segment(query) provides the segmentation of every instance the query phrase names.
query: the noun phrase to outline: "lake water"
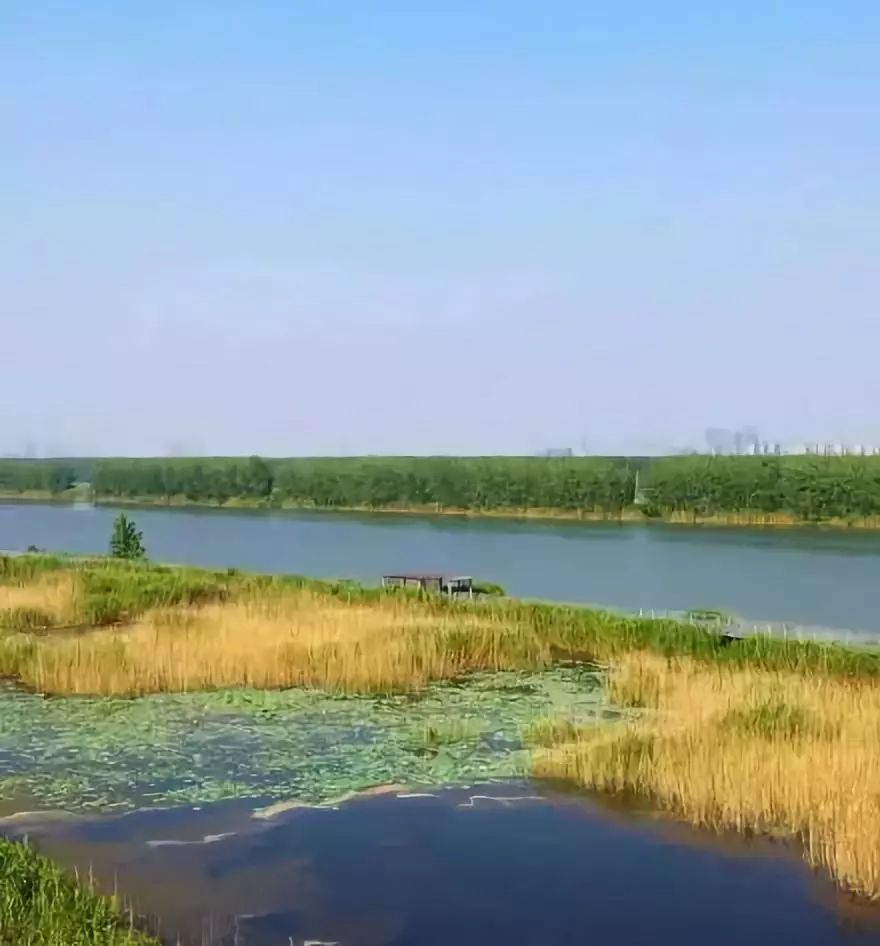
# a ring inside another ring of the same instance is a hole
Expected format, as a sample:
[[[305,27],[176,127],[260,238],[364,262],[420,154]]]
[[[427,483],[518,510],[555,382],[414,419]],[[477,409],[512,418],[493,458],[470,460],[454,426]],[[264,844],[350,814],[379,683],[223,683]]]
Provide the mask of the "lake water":
[[[827,530],[727,529],[649,524],[604,524],[368,514],[137,508],[130,513],[143,531],[149,555],[161,561],[375,581],[384,573],[399,571],[439,571],[469,574],[502,583],[510,594],[633,609],[678,610],[699,607],[724,609],[757,621],[783,621],[880,633],[880,534]],[[0,504],[0,549],[21,550],[32,544],[41,548],[84,553],[105,553],[116,509],[106,507],[82,508],[60,505]]]
[[[241,802],[82,819],[0,825],[0,830],[23,836],[60,862],[92,873],[102,888],[117,890],[154,923],[169,946],[302,946],[306,942],[359,946],[578,946],[595,943],[628,946],[740,946],[745,943],[808,946],[879,946],[880,918],[876,909],[850,903],[779,844],[735,838],[719,839],[688,828],[602,807],[584,798],[549,795],[545,787],[523,783],[495,784],[428,793],[394,793],[352,800],[334,808],[292,810],[268,821],[253,819],[250,805]]]

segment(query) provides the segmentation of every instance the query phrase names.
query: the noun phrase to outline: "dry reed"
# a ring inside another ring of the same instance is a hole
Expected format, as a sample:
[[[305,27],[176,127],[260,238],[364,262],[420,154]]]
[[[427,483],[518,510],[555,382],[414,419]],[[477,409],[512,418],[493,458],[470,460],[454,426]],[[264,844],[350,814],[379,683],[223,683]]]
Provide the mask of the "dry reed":
[[[342,692],[369,692],[414,689],[433,679],[448,679],[476,669],[502,669],[539,665],[549,658],[539,646],[506,625],[473,615],[431,612],[405,599],[366,604],[346,603],[304,589],[196,607],[154,610],[129,627],[95,629],[84,634],[47,636],[37,640],[23,635],[16,641],[7,641],[3,649],[4,664],[27,684],[44,693],[65,694],[135,695],[241,686],[264,687],[314,686]]]
[[[601,791],[635,791],[696,824],[711,828],[763,832],[801,839],[808,863],[826,869],[842,887],[871,898],[880,898],[880,727],[880,691],[871,681],[785,673],[635,653],[622,656],[610,679],[610,697],[621,705],[647,708],[636,721],[565,733],[553,748],[536,750],[535,770],[538,775],[562,778]]]
[[[0,616],[26,612],[44,615],[47,625],[62,625],[72,623],[76,618],[80,596],[80,588],[76,575],[68,572],[52,572],[38,577],[33,580],[0,585]]]

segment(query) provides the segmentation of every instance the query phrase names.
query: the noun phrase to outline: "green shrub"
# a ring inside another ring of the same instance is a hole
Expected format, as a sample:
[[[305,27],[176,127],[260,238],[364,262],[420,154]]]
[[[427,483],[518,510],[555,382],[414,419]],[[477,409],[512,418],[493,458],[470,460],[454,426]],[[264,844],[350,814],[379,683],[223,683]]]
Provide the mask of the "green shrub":
[[[227,598],[230,589],[228,577],[205,571],[190,569],[162,569],[147,565],[119,561],[84,569],[82,573],[84,597],[84,621],[99,625],[134,619],[149,609],[182,605],[198,605]]]
[[[501,597],[506,596],[506,592],[503,586],[497,583],[483,580],[475,580],[473,584],[473,590],[475,594],[493,597]]]
[[[124,513],[120,513],[115,521],[110,541],[110,552],[112,557],[120,559],[133,560],[140,560],[146,557],[142,533],[136,527],[135,523],[127,518]]]

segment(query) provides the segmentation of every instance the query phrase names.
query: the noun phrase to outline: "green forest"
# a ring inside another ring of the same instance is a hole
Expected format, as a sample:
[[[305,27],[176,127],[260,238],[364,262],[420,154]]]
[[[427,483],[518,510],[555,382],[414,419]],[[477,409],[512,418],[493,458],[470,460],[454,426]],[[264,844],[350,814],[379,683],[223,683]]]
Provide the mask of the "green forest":
[[[194,501],[204,500],[221,503],[233,498],[322,507],[433,507],[478,510],[543,508],[618,513],[633,501],[634,472],[626,462],[589,458],[566,459],[512,458],[351,458],[267,460],[254,457],[246,459],[101,461],[95,465],[94,488],[97,495],[122,498],[183,496]]]
[[[270,506],[462,509],[476,512],[550,510],[573,514],[669,516],[703,518],[730,515],[781,515],[807,522],[880,517],[880,457],[829,457],[805,456],[736,457],[682,456],[651,459],[601,458],[431,457],[303,458],[299,459],[227,458],[117,459],[54,461],[0,460],[0,491],[5,495],[34,493],[62,495],[78,482],[89,481],[96,499],[221,504],[232,502]]]
[[[663,514],[674,512],[706,517],[728,513],[787,514],[806,522],[836,519],[880,517],[880,456],[827,457],[802,455],[762,457],[737,456],[727,457],[695,456],[660,458],[651,462],[645,473],[644,482],[649,508]]]
[[[65,461],[23,460],[2,459],[0,463],[0,493],[11,494],[31,492],[48,492],[54,494],[61,493],[73,487],[78,475],[75,463]]]

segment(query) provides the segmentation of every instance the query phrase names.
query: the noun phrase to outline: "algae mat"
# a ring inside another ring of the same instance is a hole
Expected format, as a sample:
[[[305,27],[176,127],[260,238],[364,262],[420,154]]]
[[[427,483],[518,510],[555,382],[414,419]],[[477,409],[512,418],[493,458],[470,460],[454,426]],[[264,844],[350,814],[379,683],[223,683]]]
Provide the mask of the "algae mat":
[[[136,699],[46,698],[7,685],[0,687],[0,796],[17,807],[61,808],[72,811],[119,810],[153,806],[205,803],[229,798],[298,799],[315,804],[377,784],[450,785],[523,776],[529,759],[521,741],[525,726],[544,715],[589,721],[613,713],[604,706],[600,675],[585,667],[566,667],[540,673],[483,673],[455,683],[437,683],[414,695],[344,697],[310,690],[267,691],[241,690],[153,696]]]

